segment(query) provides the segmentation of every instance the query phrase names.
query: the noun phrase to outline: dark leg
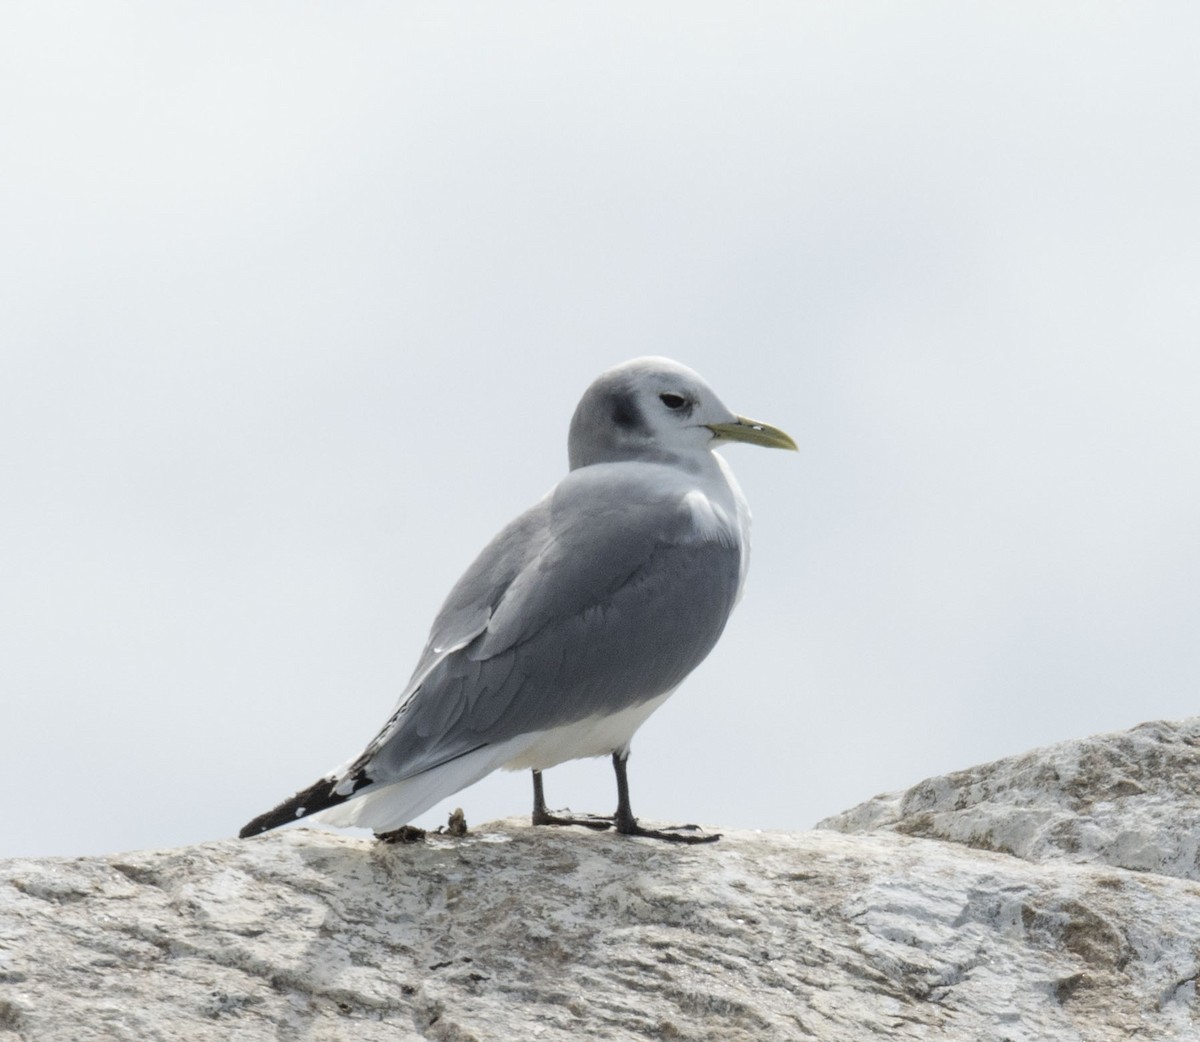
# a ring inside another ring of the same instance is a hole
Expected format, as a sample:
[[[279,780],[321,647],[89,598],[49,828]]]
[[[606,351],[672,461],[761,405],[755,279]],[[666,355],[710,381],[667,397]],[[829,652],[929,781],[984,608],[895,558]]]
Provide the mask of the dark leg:
[[[545,802],[541,771],[533,769],[534,804],[532,814],[532,824],[536,826],[541,825],[578,825],[597,830],[604,830],[612,827],[612,819],[590,816],[579,818],[561,817],[549,814]]]
[[[614,819],[618,834],[638,836],[691,844],[714,842],[720,839],[720,834],[702,836],[690,834],[681,834],[680,830],[699,830],[697,825],[672,826],[665,830],[651,830],[640,827],[631,810],[626,769],[627,753],[613,752],[612,759],[617,780],[618,798],[618,806]]]

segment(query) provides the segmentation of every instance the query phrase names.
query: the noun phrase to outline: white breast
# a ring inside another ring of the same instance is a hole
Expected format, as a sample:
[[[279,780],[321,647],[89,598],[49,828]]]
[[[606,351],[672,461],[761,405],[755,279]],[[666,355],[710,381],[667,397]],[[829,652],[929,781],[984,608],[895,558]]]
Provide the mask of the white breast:
[[[750,554],[751,516],[747,502],[727,461],[718,453],[713,452],[712,456],[718,465],[725,488],[736,517],[736,525],[740,555],[739,582],[737,597],[738,602],[742,595],[748,571]]]

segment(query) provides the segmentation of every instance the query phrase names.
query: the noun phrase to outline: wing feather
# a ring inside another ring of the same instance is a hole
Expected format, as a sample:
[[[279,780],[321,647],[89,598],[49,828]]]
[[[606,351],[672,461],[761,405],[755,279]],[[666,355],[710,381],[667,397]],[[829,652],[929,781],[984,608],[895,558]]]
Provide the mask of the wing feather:
[[[645,481],[645,464],[632,476],[624,465],[600,465],[572,472],[552,494],[510,525],[484,551],[452,591],[436,621],[412,687],[389,723],[354,766],[373,781],[394,781],[431,769],[482,745],[636,705],[675,687],[708,653],[720,635],[737,596],[742,561],[736,532],[698,531],[685,495],[693,489],[671,468],[663,468],[659,483]]]

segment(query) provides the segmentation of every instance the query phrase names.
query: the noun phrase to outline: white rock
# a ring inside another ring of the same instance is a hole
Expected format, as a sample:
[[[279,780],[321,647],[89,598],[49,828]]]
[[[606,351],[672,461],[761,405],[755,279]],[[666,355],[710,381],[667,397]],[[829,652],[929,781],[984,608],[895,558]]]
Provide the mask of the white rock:
[[[1200,1038],[1195,991],[1200,949],[1200,889],[1194,881],[1195,771],[1189,755],[1200,720],[1071,743],[923,784],[902,795],[880,797],[806,834],[731,832],[713,846],[680,847],[570,829],[534,829],[515,821],[489,825],[461,839],[398,847],[302,829],[175,850],[75,859],[25,859],[0,863],[0,1039],[73,1042],[109,1040],[567,1040],[939,1039],[956,1042]]]

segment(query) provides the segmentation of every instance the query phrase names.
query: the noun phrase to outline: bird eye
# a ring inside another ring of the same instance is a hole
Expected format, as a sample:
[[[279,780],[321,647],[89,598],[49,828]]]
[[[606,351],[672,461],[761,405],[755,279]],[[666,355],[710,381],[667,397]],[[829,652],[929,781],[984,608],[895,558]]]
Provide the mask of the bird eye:
[[[659,395],[660,400],[668,409],[675,410],[679,409],[686,404],[686,400],[683,396],[673,393],[667,392]]]

